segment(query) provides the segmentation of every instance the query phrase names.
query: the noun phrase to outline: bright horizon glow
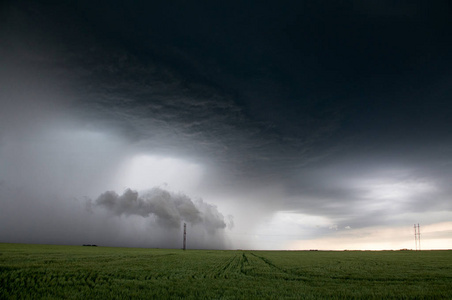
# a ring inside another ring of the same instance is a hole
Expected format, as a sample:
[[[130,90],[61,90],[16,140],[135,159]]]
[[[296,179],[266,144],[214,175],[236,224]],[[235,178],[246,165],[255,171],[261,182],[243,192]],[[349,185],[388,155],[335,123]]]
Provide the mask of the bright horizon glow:
[[[344,231],[339,231],[335,234],[331,236],[315,239],[311,239],[294,241],[287,243],[287,249],[292,250],[307,250],[311,249],[324,250],[386,250],[415,249],[414,234],[414,230],[412,226],[395,226],[385,227],[382,226],[378,227],[372,227],[357,229],[352,229]],[[444,222],[420,226],[421,236],[421,250],[441,250],[452,249],[452,222]]]

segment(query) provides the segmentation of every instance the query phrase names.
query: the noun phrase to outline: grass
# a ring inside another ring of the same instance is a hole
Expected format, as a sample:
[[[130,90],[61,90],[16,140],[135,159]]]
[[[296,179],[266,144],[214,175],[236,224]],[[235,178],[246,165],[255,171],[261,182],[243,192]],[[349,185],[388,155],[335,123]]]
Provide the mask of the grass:
[[[371,252],[349,251],[345,252],[313,251],[257,251],[183,250],[36,245],[14,244],[0,244],[0,299],[65,299],[108,298],[114,299],[133,298],[242,299],[273,299],[277,298],[304,299],[452,299],[452,251],[393,251]]]

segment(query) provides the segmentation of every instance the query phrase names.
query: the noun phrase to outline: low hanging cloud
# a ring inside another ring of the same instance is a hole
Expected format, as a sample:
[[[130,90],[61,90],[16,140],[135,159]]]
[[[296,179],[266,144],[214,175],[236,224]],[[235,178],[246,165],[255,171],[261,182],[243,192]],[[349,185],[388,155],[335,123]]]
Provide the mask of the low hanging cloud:
[[[180,193],[176,194],[157,187],[141,194],[136,191],[127,188],[122,195],[118,195],[115,191],[107,191],[101,194],[93,203],[97,206],[104,207],[110,212],[117,216],[126,215],[134,215],[146,218],[150,217],[155,218],[156,223],[162,227],[175,228],[179,228],[182,222],[186,222],[193,225],[200,225],[205,228],[208,233],[214,234],[217,230],[226,228],[227,226],[224,216],[218,211],[217,207],[200,200],[194,202],[187,196]]]

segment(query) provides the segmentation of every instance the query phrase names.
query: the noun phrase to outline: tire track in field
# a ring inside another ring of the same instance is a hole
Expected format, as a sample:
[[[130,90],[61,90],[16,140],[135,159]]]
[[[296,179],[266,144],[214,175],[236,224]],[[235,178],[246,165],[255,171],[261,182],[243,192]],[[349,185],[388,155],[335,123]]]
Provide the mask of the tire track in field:
[[[276,265],[270,260],[264,257],[256,255],[255,253],[250,253],[251,255],[255,257],[261,261],[267,266],[270,268],[268,269],[275,271],[273,276],[281,277],[285,280],[304,281],[308,281],[310,280],[306,277],[300,276],[299,274],[291,272],[283,268]]]
[[[227,264],[222,265],[215,275],[214,274],[214,278],[223,278],[236,277],[236,276],[241,274],[242,257],[243,256],[239,254],[235,254],[225,263]]]

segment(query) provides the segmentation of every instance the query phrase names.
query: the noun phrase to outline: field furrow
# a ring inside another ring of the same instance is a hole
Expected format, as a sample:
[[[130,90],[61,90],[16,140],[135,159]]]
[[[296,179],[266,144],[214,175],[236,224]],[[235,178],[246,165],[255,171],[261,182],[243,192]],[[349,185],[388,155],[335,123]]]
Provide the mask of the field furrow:
[[[272,299],[276,298],[335,299],[452,299],[452,251],[433,251],[417,252],[411,251],[357,252],[326,252],[228,251],[144,249],[99,247],[87,249],[83,247],[0,244],[0,299],[87,299],[160,298],[215,299]]]

